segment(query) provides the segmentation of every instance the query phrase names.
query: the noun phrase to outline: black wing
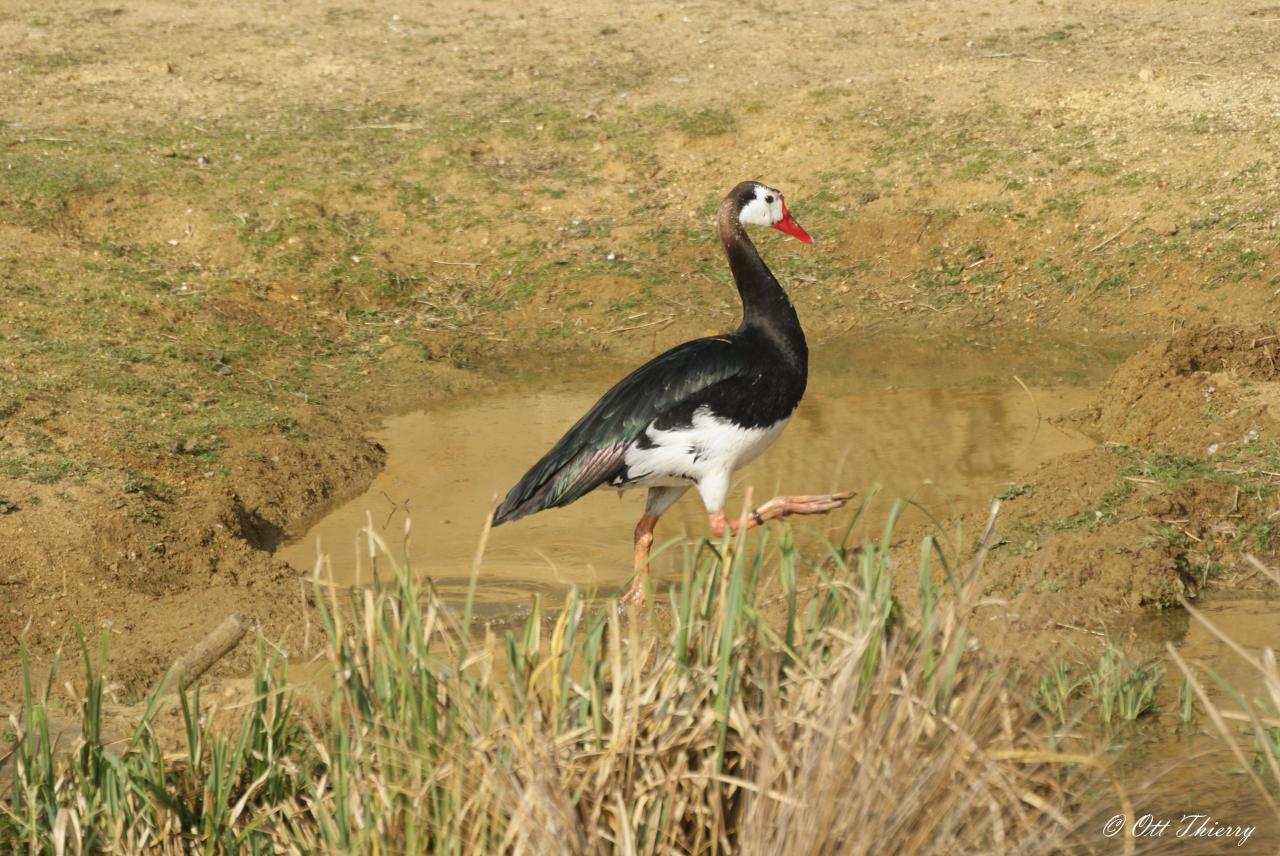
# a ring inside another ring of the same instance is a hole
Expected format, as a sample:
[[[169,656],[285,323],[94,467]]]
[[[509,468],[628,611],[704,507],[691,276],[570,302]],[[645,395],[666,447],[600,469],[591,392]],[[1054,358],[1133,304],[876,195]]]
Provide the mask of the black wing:
[[[615,385],[547,452],[511,490],[495,512],[492,522],[495,526],[545,509],[569,504],[623,471],[625,453],[652,421],[673,412],[710,387],[748,371],[751,360],[730,334],[687,342],[649,361]]]

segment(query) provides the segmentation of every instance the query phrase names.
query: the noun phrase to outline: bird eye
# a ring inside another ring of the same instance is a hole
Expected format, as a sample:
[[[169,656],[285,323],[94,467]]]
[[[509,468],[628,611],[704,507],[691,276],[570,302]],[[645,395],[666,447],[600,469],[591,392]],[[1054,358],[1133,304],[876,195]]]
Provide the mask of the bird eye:
[[[773,195],[768,195],[764,198],[767,204],[771,204],[775,201]]]

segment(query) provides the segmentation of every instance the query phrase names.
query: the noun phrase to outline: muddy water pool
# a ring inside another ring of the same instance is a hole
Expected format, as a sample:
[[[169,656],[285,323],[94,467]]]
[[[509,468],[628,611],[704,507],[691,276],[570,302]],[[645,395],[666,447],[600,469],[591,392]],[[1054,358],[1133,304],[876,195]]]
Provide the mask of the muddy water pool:
[[[848,339],[814,346],[809,391],[783,435],[761,458],[738,474],[727,508],[737,514],[748,486],[758,502],[780,493],[805,494],[883,485],[882,497],[909,496],[940,519],[982,504],[1043,460],[1091,445],[1088,438],[1051,420],[1084,405],[1133,344],[1111,340]],[[600,357],[591,368],[561,363],[511,366],[491,391],[442,402],[432,408],[387,419],[377,438],[389,450],[386,468],[363,494],[334,509],[279,554],[295,567],[310,570],[323,553],[336,582],[367,582],[372,569],[359,531],[369,523],[418,574],[430,575],[446,597],[463,591],[486,511],[629,366]],[[643,493],[600,490],[566,508],[550,510],[495,529],[488,540],[477,598],[491,608],[528,600],[530,592],[560,593],[572,585],[608,596],[630,579],[631,532],[643,508]],[[692,490],[663,519],[656,534],[659,545],[699,538],[705,531],[705,511]],[[836,533],[850,520],[848,511],[829,516],[795,519],[798,531]],[[670,549],[655,555],[654,574],[674,573],[682,550]]]

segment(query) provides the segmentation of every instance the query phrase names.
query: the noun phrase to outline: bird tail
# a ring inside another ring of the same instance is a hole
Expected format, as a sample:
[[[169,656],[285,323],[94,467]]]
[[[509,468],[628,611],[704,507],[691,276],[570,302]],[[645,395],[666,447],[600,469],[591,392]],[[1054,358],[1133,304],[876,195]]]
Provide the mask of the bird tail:
[[[528,484],[534,474],[532,472],[511,489],[503,500],[494,511],[491,526],[498,526],[506,522],[513,521],[561,503],[557,503],[550,499],[552,480],[548,479],[540,484]]]
[[[568,505],[608,480],[621,470],[624,443],[612,443],[602,447],[588,450],[578,449],[567,454],[559,447],[554,448],[512,488],[494,513],[491,525],[496,526],[546,509]]]

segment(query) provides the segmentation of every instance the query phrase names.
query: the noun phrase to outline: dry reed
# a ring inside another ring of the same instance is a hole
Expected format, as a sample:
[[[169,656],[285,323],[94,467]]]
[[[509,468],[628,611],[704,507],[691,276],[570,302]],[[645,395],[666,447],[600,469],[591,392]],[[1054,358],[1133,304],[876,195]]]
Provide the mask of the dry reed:
[[[0,839],[33,852],[126,852],[613,853],[1035,853],[1088,846],[1074,839],[1089,812],[1074,795],[1099,778],[1093,759],[1051,753],[1051,725],[1013,697],[1006,672],[974,650],[965,621],[977,564],[940,597],[937,556],[926,541],[917,573],[923,591],[920,612],[905,616],[889,592],[893,565],[887,550],[895,509],[880,541],[852,550],[837,544],[816,558],[797,553],[786,529],[776,545],[763,535],[705,546],[649,613],[631,616],[572,591],[555,612],[536,602],[523,628],[478,640],[429,586],[397,567],[390,582],[342,592],[315,582],[332,683],[327,709],[306,716],[265,655],[257,672],[254,703],[236,730],[220,729],[196,693],[182,697],[187,744],[179,757],[164,754],[150,722],[158,694],[127,744],[107,745],[101,735],[105,651],[95,664],[84,645],[88,688],[82,707],[83,734],[72,752],[61,758],[49,741],[44,689],[27,685],[23,716],[12,721],[15,774],[11,794],[0,806]]]

